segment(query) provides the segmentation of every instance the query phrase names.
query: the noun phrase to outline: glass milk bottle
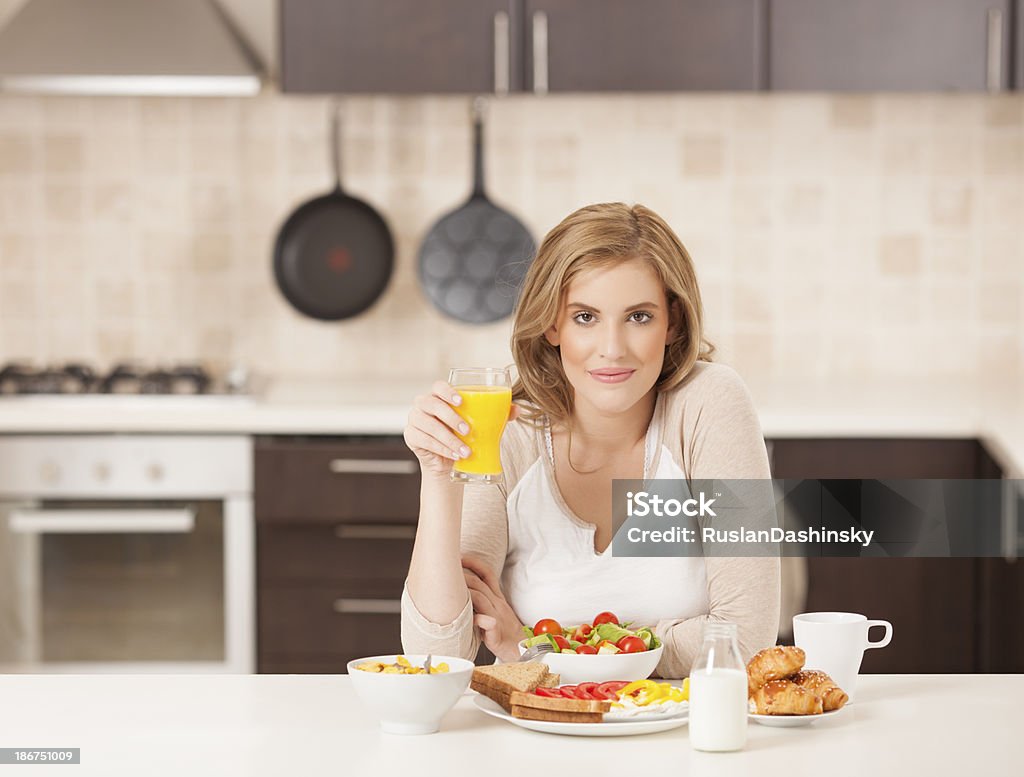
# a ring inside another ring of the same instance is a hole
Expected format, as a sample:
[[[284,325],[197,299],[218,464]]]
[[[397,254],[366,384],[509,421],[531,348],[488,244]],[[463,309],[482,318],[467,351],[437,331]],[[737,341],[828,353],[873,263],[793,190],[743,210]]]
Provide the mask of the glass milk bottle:
[[[690,691],[689,738],[694,749],[704,751],[733,751],[743,749],[746,743],[747,725],[747,674],[736,642],[737,628],[733,623],[715,622],[704,625],[702,649],[690,673]]]

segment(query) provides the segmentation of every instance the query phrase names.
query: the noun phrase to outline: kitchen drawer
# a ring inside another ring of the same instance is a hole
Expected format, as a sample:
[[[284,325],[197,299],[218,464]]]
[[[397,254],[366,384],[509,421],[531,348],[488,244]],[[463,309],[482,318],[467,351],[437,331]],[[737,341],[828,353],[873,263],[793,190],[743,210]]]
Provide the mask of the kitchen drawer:
[[[263,585],[260,590],[258,613],[259,650],[261,655],[284,654],[295,656],[348,654],[362,656],[401,651],[400,626],[400,587],[397,595],[392,598],[373,598],[366,595],[354,596],[352,592],[334,587],[286,587]]]
[[[261,583],[296,582],[350,583],[345,591],[363,590],[372,583],[397,585],[399,595],[409,567],[416,527],[410,524],[360,523],[331,525],[322,524],[262,525],[258,527],[258,573]]]
[[[367,439],[320,440],[263,438],[256,442],[254,499],[256,520],[263,523],[301,521],[415,523],[419,512],[419,464],[400,438],[379,437]]]
[[[977,671],[976,632],[979,614],[975,604],[977,595],[976,560],[968,558],[809,558],[808,563],[809,582],[806,611],[836,611],[861,613],[872,619],[889,620],[893,625],[893,639],[885,649],[865,651],[861,669],[862,673],[957,673]],[[878,639],[881,630],[874,629],[871,638]]]

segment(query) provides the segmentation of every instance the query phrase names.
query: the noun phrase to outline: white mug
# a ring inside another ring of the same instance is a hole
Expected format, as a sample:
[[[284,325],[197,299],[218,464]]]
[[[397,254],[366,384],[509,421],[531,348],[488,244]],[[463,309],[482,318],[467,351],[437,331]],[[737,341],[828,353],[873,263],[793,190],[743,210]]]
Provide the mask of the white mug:
[[[829,674],[838,686],[847,693],[851,702],[854,698],[855,684],[865,649],[884,647],[890,643],[893,632],[892,624],[883,620],[869,620],[862,614],[836,612],[802,613],[793,617],[793,631],[795,644],[806,652],[805,668],[821,670]],[[885,633],[881,640],[874,642],[869,640],[869,629],[873,626],[884,626]]]

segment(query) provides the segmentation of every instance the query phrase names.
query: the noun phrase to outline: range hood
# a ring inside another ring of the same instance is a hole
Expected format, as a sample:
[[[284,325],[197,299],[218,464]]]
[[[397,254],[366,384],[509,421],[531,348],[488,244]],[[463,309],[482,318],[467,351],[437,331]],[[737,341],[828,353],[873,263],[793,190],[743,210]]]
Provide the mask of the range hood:
[[[89,95],[157,95],[172,96],[255,95],[262,85],[258,61],[215,0],[29,0],[0,32],[0,90],[8,92]]]

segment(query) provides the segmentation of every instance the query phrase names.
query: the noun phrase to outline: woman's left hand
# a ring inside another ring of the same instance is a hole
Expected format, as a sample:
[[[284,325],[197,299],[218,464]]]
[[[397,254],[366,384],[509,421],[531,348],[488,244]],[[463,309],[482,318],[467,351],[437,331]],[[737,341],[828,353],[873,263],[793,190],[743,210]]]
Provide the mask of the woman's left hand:
[[[474,624],[481,628],[484,645],[503,662],[516,662],[519,657],[518,644],[523,638],[522,623],[503,595],[500,584],[491,570],[478,560],[470,556],[463,556],[461,561],[467,586],[470,592],[474,614]]]

